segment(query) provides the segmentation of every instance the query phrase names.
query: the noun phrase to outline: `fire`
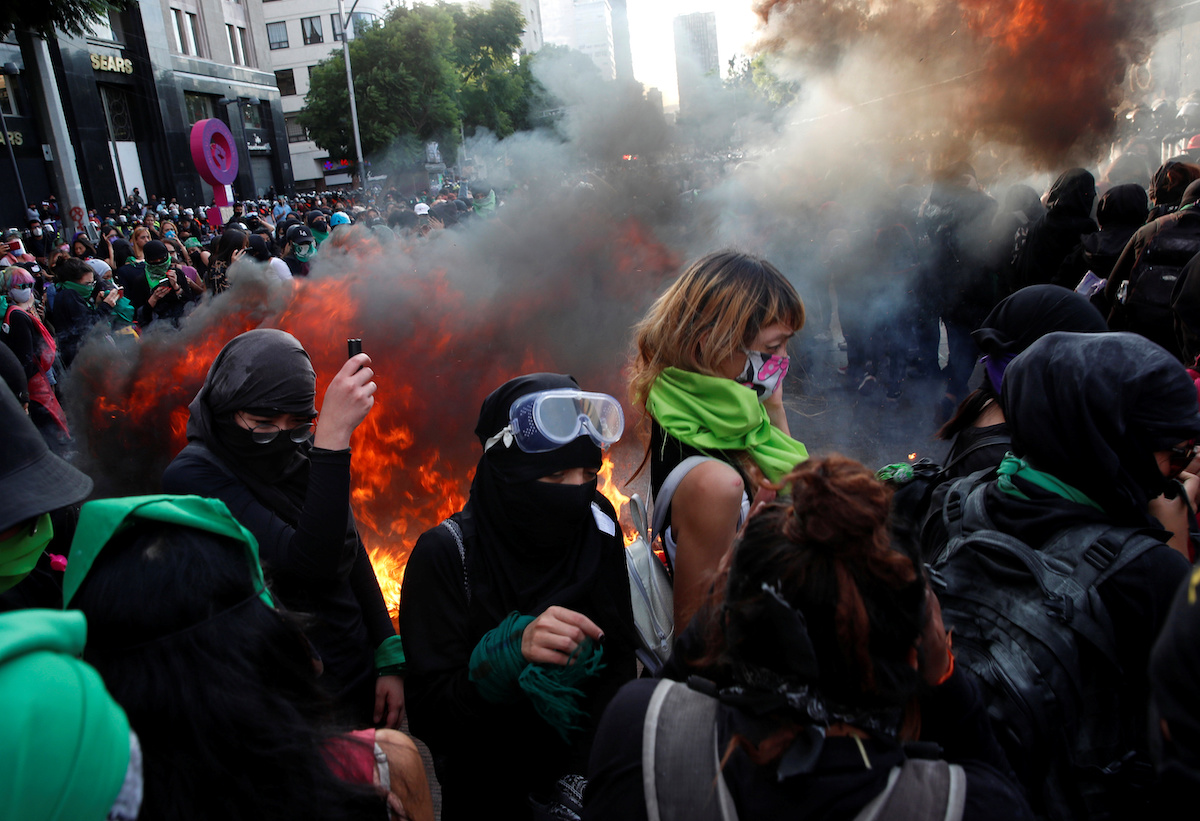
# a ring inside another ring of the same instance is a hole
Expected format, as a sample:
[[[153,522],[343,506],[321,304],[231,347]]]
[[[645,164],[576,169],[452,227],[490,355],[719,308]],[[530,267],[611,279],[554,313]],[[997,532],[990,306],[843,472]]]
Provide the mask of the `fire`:
[[[917,457],[917,453],[911,453],[909,454],[908,455],[908,460],[911,461],[915,461]]]
[[[617,513],[623,532],[624,540],[626,545],[633,542],[637,534],[633,527],[627,507],[631,497],[622,493],[613,477],[616,465],[610,453],[605,452],[598,476],[598,489],[613,505]]]
[[[630,317],[646,307],[660,283],[677,271],[677,260],[646,227],[631,220],[609,223],[604,236],[582,236],[563,253],[571,265],[554,260],[534,278],[525,271],[545,253],[520,258],[520,271],[497,266],[505,242],[527,246],[498,230],[478,271],[462,272],[472,261],[457,260],[458,280],[436,266],[444,249],[424,259],[361,249],[324,259],[325,272],[289,285],[253,277],[235,281],[233,289],[214,300],[205,300],[177,332],[148,331],[137,346],[115,352],[110,345],[88,343],[72,369],[77,402],[75,430],[83,437],[84,468],[97,480],[97,496],[158,492],[162,470],[186,442],[187,409],[218,352],[233,337],[254,327],[276,327],[293,334],[305,347],[317,373],[318,408],[330,380],[346,360],[346,337],[361,337],[378,385],[374,408],[353,436],[351,500],[354,514],[393,619],[397,618],[405,563],[419,536],[465,506],[481,446],[473,432],[481,402],[488,392],[519,373],[547,371],[573,374],[585,387],[623,397],[622,365]],[[615,463],[623,464],[638,445],[619,443],[607,461],[606,491],[619,509],[627,502],[612,480]],[[547,235],[570,239],[579,215],[563,214],[563,226],[540,225]]]

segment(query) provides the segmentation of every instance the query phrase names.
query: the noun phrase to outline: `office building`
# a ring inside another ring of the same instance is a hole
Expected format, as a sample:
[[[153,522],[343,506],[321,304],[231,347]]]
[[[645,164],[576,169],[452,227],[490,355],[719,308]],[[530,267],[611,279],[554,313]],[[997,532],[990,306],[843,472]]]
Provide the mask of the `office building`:
[[[542,31],[544,42],[570,47],[588,55],[596,65],[604,79],[613,80],[617,75],[617,67],[613,23],[613,11],[609,0],[541,0]]]
[[[719,74],[719,58],[717,42],[715,13],[706,12],[677,16],[674,21],[674,38],[680,114],[687,116],[689,100],[694,100],[706,75]]]
[[[297,191],[311,191],[352,184],[353,157],[332,157],[309,138],[298,117],[309,89],[310,70],[335,53],[341,54],[343,33],[336,0],[266,0],[261,6],[265,19],[268,59],[281,96],[284,122]],[[348,27],[353,40],[355,28],[371,24],[383,14],[385,0],[359,0]],[[353,2],[347,2],[344,9],[348,14]]]
[[[269,65],[262,3],[216,0],[143,0],[128,10],[110,14],[81,38],[63,33],[48,42],[23,33],[0,42],[0,65],[11,64],[16,73],[2,75],[1,102],[25,198],[41,202],[54,192],[64,212],[76,207],[101,209],[121,203],[136,186],[147,199],[152,194],[190,204],[209,203],[213,193],[192,164],[189,141],[191,126],[199,119],[215,117],[229,125],[239,154],[239,173],[232,187],[245,199],[292,186],[292,175],[279,96]],[[24,223],[19,196],[9,195],[0,204],[5,226]],[[0,191],[18,191],[9,159],[0,153]]]

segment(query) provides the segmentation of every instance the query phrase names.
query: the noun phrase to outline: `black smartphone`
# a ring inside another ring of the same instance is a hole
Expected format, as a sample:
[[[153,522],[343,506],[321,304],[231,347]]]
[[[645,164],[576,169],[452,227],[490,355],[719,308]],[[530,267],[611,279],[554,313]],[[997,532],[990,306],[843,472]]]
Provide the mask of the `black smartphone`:
[[[347,339],[348,353],[348,358],[352,358],[358,354],[363,352],[362,342],[361,338],[353,338],[351,339]]]

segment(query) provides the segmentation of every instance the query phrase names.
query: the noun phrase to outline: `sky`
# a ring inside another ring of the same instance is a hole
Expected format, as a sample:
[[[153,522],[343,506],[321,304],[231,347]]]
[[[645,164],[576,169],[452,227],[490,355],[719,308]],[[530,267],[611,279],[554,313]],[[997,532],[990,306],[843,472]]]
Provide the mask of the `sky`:
[[[726,72],[728,61],[734,54],[747,54],[755,36],[757,20],[751,9],[752,0],[627,0],[634,76],[647,87],[657,87],[663,94],[664,106],[675,106],[678,97],[675,71],[673,21],[676,16],[695,12],[712,12],[716,13],[717,35],[722,75]]]

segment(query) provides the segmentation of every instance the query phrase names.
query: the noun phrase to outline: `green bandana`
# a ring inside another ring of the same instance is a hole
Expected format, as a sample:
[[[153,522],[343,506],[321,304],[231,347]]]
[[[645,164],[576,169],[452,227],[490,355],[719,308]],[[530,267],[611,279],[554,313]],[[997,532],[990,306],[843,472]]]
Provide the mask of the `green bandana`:
[[[705,375],[670,367],[663,371],[651,386],[646,405],[648,412],[669,435],[701,451],[746,451],[770,481],[777,481],[809,457],[805,446],[772,425],[765,407],[760,403],[754,390],[729,379]]]
[[[999,479],[998,484],[1001,491],[1011,496],[1025,500],[1030,498],[1016,486],[1012,479],[1016,476],[1033,485],[1070,501],[1103,511],[1102,507],[1077,489],[1049,474],[1035,469],[1022,459],[1018,459],[1014,454],[1008,452],[998,468]]]
[[[222,501],[196,496],[159,495],[111,498],[86,502],[81,511],[63,583],[63,607],[68,606],[103,547],[117,534],[139,522],[156,521],[190,528],[226,537],[244,545],[252,578],[261,600],[270,607],[275,606],[264,580],[255,537],[234,518]]]
[[[148,284],[152,290],[160,285],[171,265],[171,258],[169,254],[167,259],[161,263],[154,264],[146,263],[145,276]]]
[[[53,538],[53,529],[50,516],[47,512],[39,517],[30,530],[22,529],[15,535],[0,543],[0,592],[4,592],[19,583],[31,573],[46,546]]]
[[[93,285],[89,284],[84,284],[77,282],[68,282],[59,283],[59,286],[73,292],[86,299],[90,299],[93,293]]]
[[[374,655],[374,661],[377,672],[381,675],[403,675],[406,668],[406,659],[401,636],[393,635],[385,639],[376,649]]]
[[[185,247],[190,249],[195,248],[201,248],[202,246],[200,240],[194,237],[189,237],[184,243]]]
[[[587,637],[577,649],[570,664],[560,665],[527,662],[521,651],[523,631],[535,618],[513,611],[499,626],[483,636],[469,659],[469,677],[483,698],[491,703],[503,704],[517,701],[524,694],[540,717],[556,730],[564,741],[585,724],[588,714],[578,703],[584,699],[583,685],[603,669],[603,648]]]
[[[120,706],[113,700],[96,670],[77,658],[83,651],[87,627],[83,613],[30,609],[0,615],[0,722],[0,814],[11,819],[105,819],[123,786],[130,760],[130,725]]]
[[[113,308],[113,315],[126,324],[132,324],[135,317],[135,309],[130,301],[123,296],[118,298],[117,302]]]
[[[316,250],[315,246],[311,243],[303,243],[295,246],[293,252],[296,259],[301,262],[308,262],[314,257]]]
[[[314,230],[312,232],[317,244],[319,245],[325,242],[329,235],[329,232],[319,232]]]

